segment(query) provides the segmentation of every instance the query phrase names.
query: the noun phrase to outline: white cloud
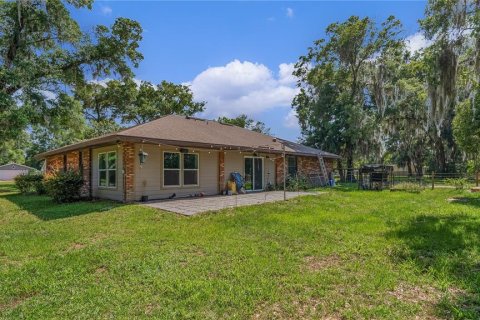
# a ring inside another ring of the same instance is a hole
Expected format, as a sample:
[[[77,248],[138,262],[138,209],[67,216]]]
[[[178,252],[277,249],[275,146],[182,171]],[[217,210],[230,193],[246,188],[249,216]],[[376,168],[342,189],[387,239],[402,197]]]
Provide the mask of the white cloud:
[[[412,53],[414,53],[431,45],[431,41],[426,39],[425,38],[421,32],[417,32],[417,33],[411,35],[406,38],[406,45],[408,50]]]
[[[292,99],[297,94],[298,90],[295,86],[295,80],[289,71],[293,68],[293,64],[280,64],[278,73],[274,74],[269,68],[262,64],[243,61],[235,60],[223,66],[215,67],[211,67],[198,74],[192,81],[187,83],[191,88],[194,94],[196,100],[207,101],[206,110],[203,114],[204,117],[235,116],[244,113],[250,115],[258,114],[264,111],[280,107],[282,108],[291,106]]]
[[[286,16],[289,18],[293,18],[294,16],[294,12],[292,8],[286,8]]]
[[[101,9],[102,14],[106,15],[110,15],[112,12],[112,8],[108,6],[102,6]]]
[[[287,115],[284,119],[284,126],[288,128],[290,128],[299,129],[300,127],[298,121],[298,116],[296,111],[292,109]]]

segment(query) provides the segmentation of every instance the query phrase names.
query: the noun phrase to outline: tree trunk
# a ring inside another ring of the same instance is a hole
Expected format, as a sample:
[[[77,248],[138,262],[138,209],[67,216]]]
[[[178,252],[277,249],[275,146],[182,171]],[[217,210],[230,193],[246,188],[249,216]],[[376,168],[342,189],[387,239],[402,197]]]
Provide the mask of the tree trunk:
[[[337,162],[337,167],[339,171],[340,179],[341,182],[345,182],[345,174],[343,168],[342,160],[340,159],[338,159]]]
[[[435,142],[435,146],[436,152],[435,151],[436,157],[436,171],[439,172],[446,172],[447,170],[445,149],[444,144],[441,138],[437,138]]]

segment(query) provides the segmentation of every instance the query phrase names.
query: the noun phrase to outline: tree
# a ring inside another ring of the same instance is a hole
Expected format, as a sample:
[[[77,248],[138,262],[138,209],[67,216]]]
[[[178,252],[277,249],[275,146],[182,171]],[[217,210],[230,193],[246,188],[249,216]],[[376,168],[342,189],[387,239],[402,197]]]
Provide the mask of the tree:
[[[425,18],[420,21],[422,28],[427,39],[432,40],[433,44],[425,51],[425,61],[428,68],[427,72],[429,125],[430,133],[435,149],[436,168],[443,172],[454,169],[455,163],[461,159],[453,137],[452,121],[455,115],[455,106],[460,103],[470,95],[470,89],[480,78],[480,14],[480,2],[476,1],[454,0],[444,1],[430,0],[427,5]],[[462,73],[473,75],[473,77],[460,78]]]
[[[474,163],[474,168],[476,171],[480,169],[479,157],[480,153],[480,88],[478,87],[474,89],[475,93],[472,99],[468,99],[459,104],[456,109],[456,114],[453,123],[453,131],[455,139],[458,144],[467,155]]]
[[[92,33],[83,32],[77,22],[72,19],[65,3],[75,8],[91,8],[93,0],[68,0],[64,3],[59,0],[44,1],[39,0],[0,1],[0,139],[15,136],[29,125],[43,125],[55,116],[54,97],[86,82],[88,78],[115,75],[122,77],[132,76],[131,66],[136,67],[143,56],[137,51],[143,28],[136,22],[125,18],[118,18],[111,28],[100,25],[95,27]]]
[[[370,105],[372,101],[366,93],[367,66],[369,62],[393,46],[397,46],[399,42],[397,38],[400,26],[400,22],[393,17],[387,18],[379,31],[371,19],[353,16],[343,23],[333,23],[326,28],[327,39],[316,40],[313,47],[309,48],[307,55],[301,57],[296,65],[294,74],[299,78],[300,93],[293,99],[293,105],[297,112],[304,137],[306,143],[315,147],[326,148],[338,153],[346,159],[347,168],[352,169],[354,162],[354,156],[361,146],[367,143],[372,130],[375,110]],[[342,161],[337,164],[342,168]]]
[[[204,111],[205,102],[195,102],[193,94],[188,86],[175,84],[170,82],[163,81],[156,86],[143,80],[139,86],[132,81],[116,87],[113,91],[119,93],[114,95],[113,103],[115,106],[115,112],[120,118],[123,123],[130,123],[141,124],[158,118],[167,115],[175,114],[191,116],[198,112]],[[124,98],[119,91],[128,93]]]
[[[217,119],[217,121],[224,124],[228,124],[236,126],[243,128],[249,129],[249,130],[265,134],[270,134],[270,128],[266,127],[265,123],[264,123],[260,121],[256,121],[244,114],[242,114],[234,118],[229,118],[224,116]]]

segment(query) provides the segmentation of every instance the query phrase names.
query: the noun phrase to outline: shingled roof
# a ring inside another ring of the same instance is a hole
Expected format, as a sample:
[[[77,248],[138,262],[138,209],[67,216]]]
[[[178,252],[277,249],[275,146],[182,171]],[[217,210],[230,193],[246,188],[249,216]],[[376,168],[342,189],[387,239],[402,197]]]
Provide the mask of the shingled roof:
[[[151,143],[190,147],[201,147],[219,149],[263,150],[267,152],[278,153],[283,152],[283,145],[285,145],[285,152],[289,154],[310,155],[319,155],[329,158],[340,158],[337,155],[271,136],[235,126],[215,121],[177,115],[169,115],[149,122],[96,138],[83,141],[37,155],[38,160],[51,155],[87,147],[105,145],[117,141],[129,141]]]

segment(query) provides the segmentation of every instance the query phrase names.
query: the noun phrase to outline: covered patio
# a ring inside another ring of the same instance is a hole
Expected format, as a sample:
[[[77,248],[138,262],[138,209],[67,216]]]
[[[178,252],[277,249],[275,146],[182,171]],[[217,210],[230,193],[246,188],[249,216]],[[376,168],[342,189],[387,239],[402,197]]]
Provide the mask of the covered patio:
[[[228,208],[253,205],[284,200],[284,191],[270,191],[268,192],[259,192],[228,196],[212,196],[197,198],[184,198],[168,200],[152,201],[143,204],[143,205],[188,216],[194,215],[198,213],[210,211],[216,211]],[[318,195],[322,192],[301,192],[286,192],[285,195],[287,200],[300,196],[313,195]]]

